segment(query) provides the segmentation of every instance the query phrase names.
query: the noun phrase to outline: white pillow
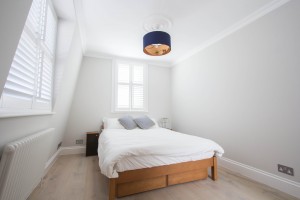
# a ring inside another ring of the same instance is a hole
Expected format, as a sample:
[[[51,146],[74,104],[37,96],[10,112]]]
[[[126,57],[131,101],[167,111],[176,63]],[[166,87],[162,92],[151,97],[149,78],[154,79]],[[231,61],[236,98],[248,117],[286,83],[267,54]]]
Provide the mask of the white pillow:
[[[160,128],[156,119],[152,118],[149,118],[156,124],[154,125],[149,129],[154,128]]]
[[[118,120],[118,118],[103,118],[103,121],[104,129],[125,129],[120,123]]]

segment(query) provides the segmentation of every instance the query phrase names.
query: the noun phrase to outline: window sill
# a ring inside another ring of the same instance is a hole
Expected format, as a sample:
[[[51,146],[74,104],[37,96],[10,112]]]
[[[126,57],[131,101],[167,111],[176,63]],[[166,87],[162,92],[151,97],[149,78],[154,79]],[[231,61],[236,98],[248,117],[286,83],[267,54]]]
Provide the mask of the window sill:
[[[0,119],[3,118],[8,118],[23,117],[34,116],[51,115],[55,114],[55,112],[49,111],[34,111],[28,112],[30,111],[26,112],[1,112],[0,110]]]

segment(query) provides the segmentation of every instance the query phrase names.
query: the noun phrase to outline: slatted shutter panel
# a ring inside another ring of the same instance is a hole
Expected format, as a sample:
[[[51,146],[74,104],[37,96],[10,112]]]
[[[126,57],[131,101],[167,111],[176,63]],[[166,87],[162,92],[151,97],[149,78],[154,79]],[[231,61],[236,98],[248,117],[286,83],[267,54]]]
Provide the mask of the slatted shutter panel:
[[[56,36],[57,18],[50,2],[43,0],[33,0],[24,28],[21,36],[19,42],[7,79],[1,98],[1,110],[27,110],[44,109],[51,110],[52,90],[52,75],[54,63]]]
[[[116,106],[118,110],[126,110],[130,109],[130,65],[120,63],[117,67],[117,104]]]
[[[147,89],[146,91],[147,85],[147,66],[140,64],[135,64],[128,62],[116,62],[115,69],[114,74],[115,72],[115,80],[114,84],[115,90],[113,93],[113,102],[114,106],[113,107],[113,111],[147,111]]]
[[[140,110],[144,108],[144,66],[142,65],[133,65],[132,68],[132,105],[132,109]]]

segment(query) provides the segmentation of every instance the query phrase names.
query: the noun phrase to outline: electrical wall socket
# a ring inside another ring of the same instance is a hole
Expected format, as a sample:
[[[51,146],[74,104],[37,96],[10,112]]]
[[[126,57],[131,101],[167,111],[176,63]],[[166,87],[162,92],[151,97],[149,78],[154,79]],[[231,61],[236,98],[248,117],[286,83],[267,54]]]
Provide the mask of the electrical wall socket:
[[[76,144],[83,144],[83,139],[78,139],[77,141],[76,139]]]
[[[294,169],[290,167],[279,164],[278,165],[278,171],[286,174],[292,176],[294,176]]]

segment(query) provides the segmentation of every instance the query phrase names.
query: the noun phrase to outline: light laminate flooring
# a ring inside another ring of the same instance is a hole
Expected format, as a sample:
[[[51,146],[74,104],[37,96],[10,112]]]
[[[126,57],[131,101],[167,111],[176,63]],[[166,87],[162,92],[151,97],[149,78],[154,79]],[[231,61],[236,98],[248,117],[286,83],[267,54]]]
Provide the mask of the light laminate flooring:
[[[97,156],[87,157],[83,155],[69,155],[67,156],[60,156],[44,178],[42,182],[33,192],[27,200],[108,200],[108,179],[100,173]],[[209,178],[205,180],[191,182],[168,187],[121,198],[118,200],[204,200],[295,200],[297,199],[269,187],[234,174],[224,169],[219,169],[219,178],[217,181],[213,181]]]

